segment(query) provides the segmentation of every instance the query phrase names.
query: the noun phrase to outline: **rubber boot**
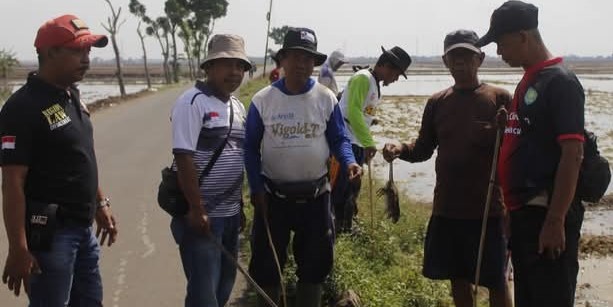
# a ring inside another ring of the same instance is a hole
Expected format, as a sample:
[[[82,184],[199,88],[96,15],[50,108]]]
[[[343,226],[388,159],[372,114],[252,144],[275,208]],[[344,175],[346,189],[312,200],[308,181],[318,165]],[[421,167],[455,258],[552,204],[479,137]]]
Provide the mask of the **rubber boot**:
[[[267,295],[279,306],[280,298],[280,287],[278,286],[263,286],[262,288]],[[257,307],[271,307],[269,303],[260,295],[258,293],[257,300]]]
[[[323,289],[322,284],[302,283],[298,283],[296,293],[296,307],[321,307],[321,300]]]

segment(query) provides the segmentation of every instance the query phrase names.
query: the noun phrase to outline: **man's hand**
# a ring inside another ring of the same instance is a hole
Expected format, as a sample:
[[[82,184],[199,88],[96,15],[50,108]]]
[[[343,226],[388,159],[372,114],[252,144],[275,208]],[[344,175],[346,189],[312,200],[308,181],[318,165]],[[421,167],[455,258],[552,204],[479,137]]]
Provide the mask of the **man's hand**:
[[[565,238],[564,219],[552,219],[546,218],[541,230],[539,238],[539,242],[538,253],[542,255],[544,253],[548,259],[555,259],[559,257],[565,249]]]
[[[363,172],[362,168],[356,163],[352,163],[347,166],[348,172],[349,181],[353,182],[360,181],[362,176]]]
[[[97,226],[96,237],[99,238],[100,245],[103,246],[106,240],[108,246],[110,246],[116,242],[118,231],[116,222],[114,217],[112,214],[110,207],[105,205],[97,208],[95,218]]]
[[[383,157],[386,161],[390,163],[395,159],[399,157],[402,151],[402,144],[398,141],[394,141],[385,144],[383,150]]]
[[[373,147],[368,147],[364,148],[365,163],[368,164],[376,154],[377,152],[377,151],[376,147],[372,146]]]
[[[209,225],[209,220],[208,215],[202,204],[198,205],[200,206],[194,207],[190,207],[186,219],[187,217],[188,224],[195,232],[204,236],[208,234],[210,230]]]
[[[255,208],[255,212],[264,218],[267,218],[268,214],[268,201],[267,196],[265,192],[260,192],[251,195],[251,200],[252,204]]]
[[[19,296],[22,282],[24,287],[25,292],[29,293],[30,278],[32,274],[40,274],[41,272],[36,260],[27,249],[23,249],[13,250],[9,249],[2,277],[3,284],[7,284],[10,291],[14,292],[15,296]]]
[[[508,114],[507,111],[504,106],[501,106],[497,111],[495,119],[496,128],[504,130],[506,126],[508,118]]]

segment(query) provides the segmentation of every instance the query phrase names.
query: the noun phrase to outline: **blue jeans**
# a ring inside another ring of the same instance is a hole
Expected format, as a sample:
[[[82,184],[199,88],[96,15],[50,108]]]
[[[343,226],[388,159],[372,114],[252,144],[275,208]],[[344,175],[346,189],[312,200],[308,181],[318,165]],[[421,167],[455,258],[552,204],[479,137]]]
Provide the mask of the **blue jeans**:
[[[103,295],[101,279],[98,264],[100,248],[92,227],[74,226],[67,226],[58,228],[53,239],[51,251],[32,251],[43,273],[32,275],[30,282],[29,307],[54,306],[72,306],[102,306],[102,299]]]
[[[185,300],[185,307],[223,307],[229,299],[234,283],[236,275],[236,266],[211,242],[209,237],[205,237],[195,233],[189,227],[185,218],[172,218],[171,229],[174,239],[178,245],[185,275],[187,279],[187,294]],[[236,258],[238,254],[238,239],[240,223],[240,214],[230,217],[209,217],[210,234],[227,249]]]

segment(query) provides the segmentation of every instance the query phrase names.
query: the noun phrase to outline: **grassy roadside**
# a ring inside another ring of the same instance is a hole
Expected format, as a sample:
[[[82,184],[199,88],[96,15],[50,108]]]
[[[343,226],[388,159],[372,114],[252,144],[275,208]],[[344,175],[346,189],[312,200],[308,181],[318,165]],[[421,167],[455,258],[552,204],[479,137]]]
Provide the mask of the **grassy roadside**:
[[[268,85],[269,85],[269,81],[263,77],[258,77],[250,80],[246,83],[241,86],[239,90],[238,99],[242,102],[246,109],[248,109],[248,107],[251,102],[252,97],[261,89]]]
[[[374,218],[372,222],[367,179],[363,179],[362,191],[358,201],[359,215],[356,233],[339,236],[336,243],[334,273],[327,288],[329,295],[337,295],[347,290],[352,290],[358,295],[363,306],[452,306],[449,294],[450,290],[449,282],[436,282],[422,277],[423,244],[426,227],[430,212],[429,207],[411,202],[406,195],[400,195],[401,218],[395,225],[385,218],[384,209],[384,199],[375,199],[372,210]],[[382,182],[374,181],[373,193],[383,186]]]
[[[336,241],[334,271],[326,284],[326,297],[329,302],[334,302],[343,291],[352,290],[359,296],[362,306],[451,306],[449,284],[445,282],[432,282],[421,275],[425,229],[429,215],[430,208],[409,202],[407,195],[401,196],[401,209],[402,215],[398,224],[393,224],[384,218],[383,200],[378,200],[374,208],[374,228],[371,227],[368,191],[368,183],[366,178],[363,183],[363,190],[359,200],[358,231],[353,234],[339,236]],[[254,93],[269,84],[267,79],[258,78],[248,82],[240,88],[239,98],[247,108]],[[285,275],[290,302],[296,279],[293,275],[295,268],[290,255]],[[253,214],[252,207],[249,203],[248,191],[245,190],[245,209],[249,228]],[[243,261],[248,262],[250,250],[247,240],[243,240],[241,251]],[[252,303],[255,294],[252,289],[247,295]],[[381,186],[382,182],[375,182],[374,191]]]

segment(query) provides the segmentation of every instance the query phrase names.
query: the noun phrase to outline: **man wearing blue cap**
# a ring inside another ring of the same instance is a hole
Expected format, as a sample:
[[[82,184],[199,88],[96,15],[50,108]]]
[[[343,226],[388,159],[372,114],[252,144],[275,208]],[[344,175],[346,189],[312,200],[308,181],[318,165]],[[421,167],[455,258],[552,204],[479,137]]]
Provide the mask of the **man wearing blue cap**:
[[[584,209],[575,192],[583,156],[584,128],[584,91],[574,73],[564,66],[562,58],[554,57],[547,49],[538,30],[538,7],[519,1],[508,1],[493,12],[489,30],[478,43],[479,47],[496,41],[498,54],[512,67],[521,67],[526,71],[516,90],[512,103],[507,107],[509,111],[500,155],[498,172],[504,195],[505,204],[510,211],[511,233],[510,243],[515,277],[515,306],[573,306],[578,268],[578,248]]]

